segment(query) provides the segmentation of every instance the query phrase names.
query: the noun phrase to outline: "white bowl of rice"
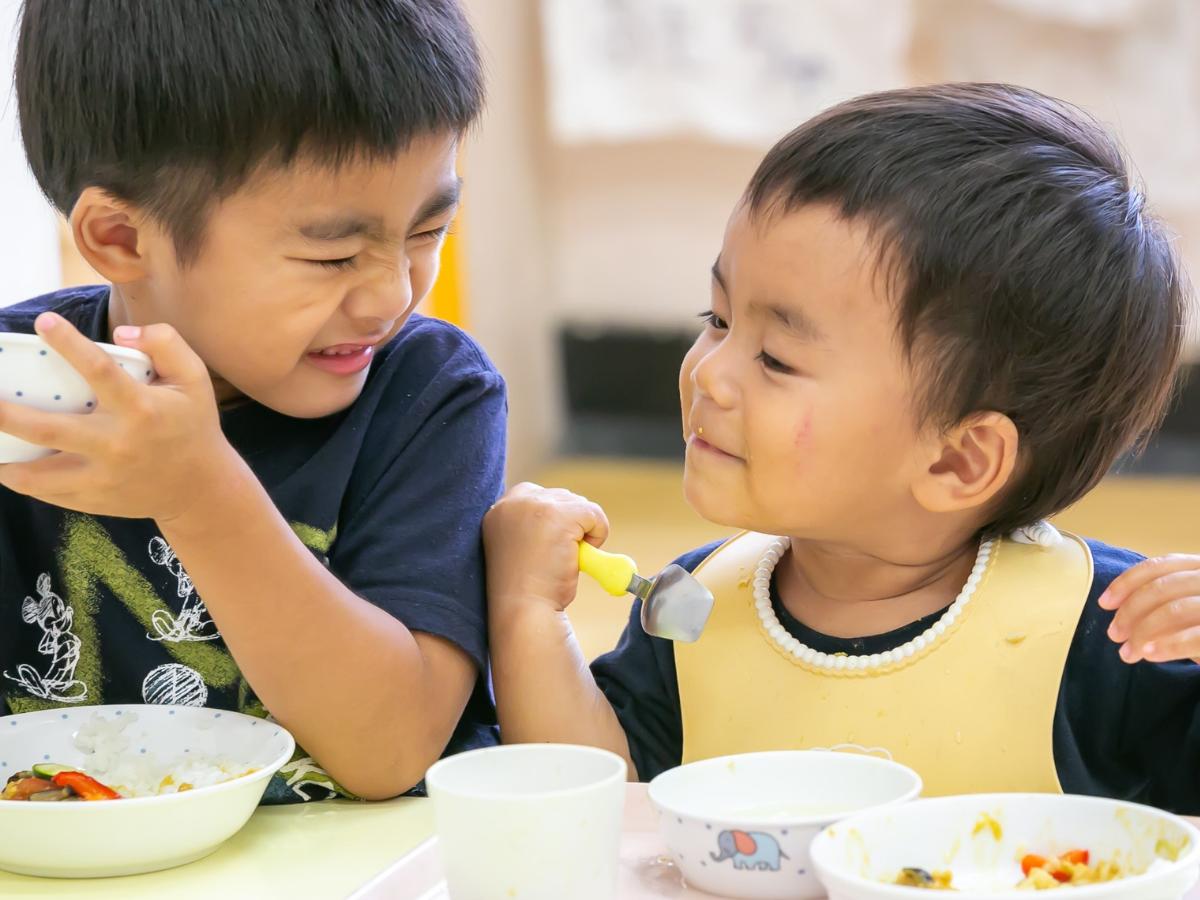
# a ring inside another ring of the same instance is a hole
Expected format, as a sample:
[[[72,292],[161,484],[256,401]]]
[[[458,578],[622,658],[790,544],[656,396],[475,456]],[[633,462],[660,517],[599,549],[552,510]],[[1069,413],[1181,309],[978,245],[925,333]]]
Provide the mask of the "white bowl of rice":
[[[257,806],[272,775],[293,756],[294,738],[276,723],[233,712],[195,707],[140,705],[113,705],[50,710],[0,717],[0,787],[16,774],[50,763],[77,769],[119,793],[122,799],[84,802],[34,802],[0,799],[0,868],[14,873],[49,877],[80,878],[138,874],[185,864],[208,855],[243,826]]]

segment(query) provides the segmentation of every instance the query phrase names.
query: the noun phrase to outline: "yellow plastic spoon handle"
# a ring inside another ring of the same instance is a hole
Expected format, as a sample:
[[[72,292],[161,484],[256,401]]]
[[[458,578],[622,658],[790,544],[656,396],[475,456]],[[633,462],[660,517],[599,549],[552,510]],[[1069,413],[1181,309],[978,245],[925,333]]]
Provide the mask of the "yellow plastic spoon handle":
[[[594,579],[610,595],[619,597],[630,593],[637,576],[637,565],[630,557],[603,551],[584,541],[579,543],[579,569]]]

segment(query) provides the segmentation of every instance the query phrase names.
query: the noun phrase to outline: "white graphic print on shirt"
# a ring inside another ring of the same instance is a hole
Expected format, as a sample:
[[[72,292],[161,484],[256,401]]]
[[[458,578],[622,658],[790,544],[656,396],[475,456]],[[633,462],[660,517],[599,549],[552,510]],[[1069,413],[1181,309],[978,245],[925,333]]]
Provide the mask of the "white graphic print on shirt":
[[[177,596],[183,600],[179,613],[175,615],[165,609],[155,611],[151,619],[155,634],[146,633],[150,640],[169,642],[206,641],[217,639],[219,635],[212,620],[206,616],[207,610],[200,597],[196,594],[191,579],[167,542],[157,535],[149,543],[149,555],[152,561],[167,568],[177,579]]]
[[[34,666],[23,663],[18,665],[15,675],[5,671],[3,676],[21,685],[29,694],[41,699],[65,703],[78,703],[87,699],[88,685],[74,677],[80,656],[81,641],[72,631],[73,611],[52,588],[50,574],[42,573],[37,580],[37,597],[26,596],[22,605],[22,620],[28,624],[36,624],[44,631],[38,646],[38,652],[52,658],[45,673],[39,673]]]

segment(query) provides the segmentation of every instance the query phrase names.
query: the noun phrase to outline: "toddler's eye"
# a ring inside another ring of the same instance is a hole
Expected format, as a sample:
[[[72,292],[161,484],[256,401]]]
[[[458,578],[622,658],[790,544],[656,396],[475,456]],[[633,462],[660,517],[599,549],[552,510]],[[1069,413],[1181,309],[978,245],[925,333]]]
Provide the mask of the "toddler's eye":
[[[796,371],[789,366],[768,354],[766,351],[761,351],[757,358],[766,369],[782,374],[794,374]]]
[[[728,330],[728,323],[710,309],[700,313],[698,317],[705,321],[705,324],[718,330]]]

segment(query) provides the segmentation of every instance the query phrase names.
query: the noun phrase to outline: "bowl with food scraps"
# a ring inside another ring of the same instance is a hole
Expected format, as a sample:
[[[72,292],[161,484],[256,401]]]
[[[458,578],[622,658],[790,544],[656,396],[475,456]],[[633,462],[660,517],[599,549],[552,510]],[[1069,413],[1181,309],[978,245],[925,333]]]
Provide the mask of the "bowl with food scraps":
[[[801,900],[825,897],[809,859],[809,844],[824,827],[858,811],[904,803],[920,795],[922,779],[911,769],[880,757],[858,752],[808,751],[772,751],[721,757],[690,763],[663,773],[651,781],[647,793],[659,817],[659,833],[687,883],[711,893],[751,900]]]
[[[0,849],[0,869],[20,874],[69,878],[116,876],[155,871],[191,862],[212,852],[243,826],[260,801],[272,775],[291,758],[296,744],[289,732],[273,722],[233,712],[200,707],[140,705],[112,705],[55,709],[0,717]]]
[[[96,406],[96,395],[83,377],[39,336],[34,334],[0,333],[0,399],[45,411],[83,414],[90,413]],[[128,376],[141,383],[148,383],[155,377],[149,357],[140,351],[104,343],[97,344]],[[0,431],[0,463],[26,462],[46,456],[54,452]]]
[[[1028,891],[1068,888],[1070,900],[1178,900],[1196,883],[1200,868],[1200,832],[1189,823],[1167,812],[1127,802],[1072,795],[1034,794],[990,794],[924,799],[900,808],[863,812],[830,827],[812,843],[812,858],[831,900],[911,900],[927,890],[951,891],[962,900],[1018,896]]]

